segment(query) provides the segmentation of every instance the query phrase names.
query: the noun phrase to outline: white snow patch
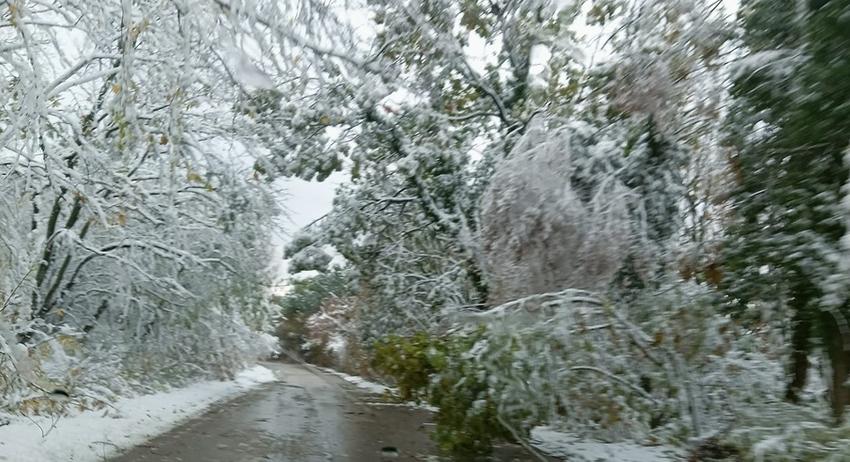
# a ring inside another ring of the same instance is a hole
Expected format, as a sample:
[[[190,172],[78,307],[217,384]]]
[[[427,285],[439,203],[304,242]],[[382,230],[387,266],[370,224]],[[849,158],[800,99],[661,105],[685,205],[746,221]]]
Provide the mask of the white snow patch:
[[[766,455],[770,453],[781,453],[786,451],[787,449],[784,439],[784,435],[778,435],[776,436],[770,437],[759,442],[753,446],[752,451],[757,462],[763,462],[767,460]]]
[[[775,49],[751,53],[731,64],[730,69],[730,77],[734,80],[746,76],[755,72],[766,72],[773,78],[779,80],[786,78],[795,71],[796,68],[804,58],[797,50],[789,49]]]
[[[438,412],[440,410],[435,406],[424,404],[418,404],[409,400],[408,402],[371,402],[365,403],[370,406],[375,407],[398,407],[413,408],[422,409],[434,413]]]
[[[347,343],[344,336],[338,333],[333,333],[330,337],[327,347],[328,350],[333,353],[338,357],[342,356],[344,352]]]
[[[90,462],[101,461],[123,450],[142,443],[172,428],[181,422],[200,413],[217,401],[243,393],[262,383],[276,380],[273,371],[261,366],[256,366],[241,372],[234,381],[207,381],[196,383],[187,387],[148,395],[119,399],[106,408],[95,411],[87,411],[55,420],[48,417],[10,417],[10,423],[0,427],[0,461],[53,462],[57,461]]]
[[[548,63],[552,54],[550,49],[547,45],[541,44],[536,44],[531,47],[529,55],[529,65],[528,84],[533,87],[544,88],[548,85],[548,78],[549,67]]]
[[[234,382],[238,385],[244,387],[250,387],[259,384],[272,382],[276,380],[276,377],[273,372],[269,369],[260,365],[257,365],[251,368],[238,373]]]
[[[392,393],[395,389],[373,382],[369,381],[361,377],[350,375],[327,368],[319,368],[322,370],[330,374],[337,376],[361,389],[372,393],[383,394]]]
[[[683,457],[681,452],[675,448],[664,446],[644,446],[630,442],[608,443],[582,440],[572,435],[560,432],[546,426],[532,428],[531,435],[531,443],[541,451],[555,457],[564,458],[571,461],[584,461],[588,462],[607,461],[630,462],[661,462],[679,460]]]
[[[318,369],[341,378],[346,381],[355,385],[359,388],[372,393],[384,395],[391,395],[398,396],[398,391],[395,387],[390,387],[370,381],[358,376],[353,376],[328,368],[319,367]],[[423,403],[418,403],[411,401],[406,402],[386,403],[369,402],[369,406],[401,406],[422,409],[435,413],[439,411],[438,407]]]
[[[390,391],[390,388],[373,382],[368,381],[360,377],[354,376],[347,376],[342,378],[360,388],[371,392],[376,393],[382,394]]]
[[[260,333],[257,337],[257,342],[259,346],[259,353],[257,359],[260,360],[265,360],[278,355],[281,353],[280,343],[280,339],[273,335],[266,333]]]
[[[228,51],[227,55],[230,71],[236,80],[243,85],[254,88],[267,90],[275,88],[275,84],[265,72],[258,68],[247,54],[243,50],[233,47]]]

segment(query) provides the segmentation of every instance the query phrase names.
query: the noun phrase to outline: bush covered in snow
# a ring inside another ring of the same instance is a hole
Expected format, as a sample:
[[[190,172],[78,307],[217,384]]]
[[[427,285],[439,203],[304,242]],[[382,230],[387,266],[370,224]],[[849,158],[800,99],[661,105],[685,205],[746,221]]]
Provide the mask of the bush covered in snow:
[[[407,401],[425,402],[437,407],[435,438],[440,448],[458,457],[468,458],[489,454],[494,442],[513,439],[512,432],[500,417],[498,398],[493,395],[488,372],[469,352],[475,343],[483,338],[483,329],[446,337],[438,338],[421,333],[408,337],[393,336],[382,340],[375,346],[373,360],[376,370],[389,377],[398,388],[401,399]]]

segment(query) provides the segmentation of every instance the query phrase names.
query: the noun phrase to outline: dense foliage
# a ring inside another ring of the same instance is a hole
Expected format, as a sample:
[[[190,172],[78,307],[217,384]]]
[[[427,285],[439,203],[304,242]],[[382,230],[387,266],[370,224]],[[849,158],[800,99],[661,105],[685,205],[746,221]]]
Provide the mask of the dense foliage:
[[[351,180],[338,189],[333,210],[289,248],[322,274],[324,261],[351,284],[345,328],[379,374],[396,384],[403,399],[425,400],[439,407],[437,436],[444,448],[464,453],[486,452],[494,435],[523,438],[534,425],[554,425],[585,437],[687,446],[694,456],[711,452],[766,460],[840,458],[846,449],[842,414],[848,399],[847,254],[848,53],[850,4],[841,0],[810,2],[743,1],[733,12],[725,3],[676,0],[461,2],[386,0],[367,4],[375,33],[360,39],[369,45],[340,87],[350,97],[329,122],[342,145],[327,167],[348,172]],[[334,263],[315,250],[332,248],[343,257]],[[804,436],[791,429],[796,421],[806,422]],[[291,157],[293,165],[315,164],[309,159]]]
[[[846,16],[847,2],[813,3],[803,16],[793,3],[757,2],[744,3],[744,40],[751,53],[736,69],[733,91],[737,110],[731,121],[732,169],[738,180],[732,192],[734,214],[726,260],[730,270],[726,286],[740,301],[769,300],[785,306],[791,318],[792,377],[785,395],[796,402],[806,382],[813,339],[819,339],[827,353],[831,371],[831,400],[835,417],[840,419],[850,399],[845,383],[850,372],[847,337],[846,242],[843,238],[847,232],[846,185],[848,178],[847,152],[850,109],[850,62],[846,53],[850,38]]]
[[[314,0],[109,0],[9,0],[0,6],[0,406],[5,410],[55,410],[50,390],[65,390],[83,407],[131,388],[149,389],[203,376],[227,376],[265,349],[264,331],[278,318],[281,341],[292,356],[377,376],[397,385],[401,397],[436,405],[440,446],[465,457],[485,453],[500,437],[523,442],[537,425],[561,428],[583,438],[679,446],[696,456],[719,446],[724,454],[763,460],[839,460],[847,451],[850,357],[850,227],[850,1],[696,0],[374,0],[339,3]],[[294,236],[284,253],[293,276],[284,295],[270,297],[274,266],[269,251],[279,208],[274,182],[282,176],[321,181],[336,173],[344,176],[330,212]]]

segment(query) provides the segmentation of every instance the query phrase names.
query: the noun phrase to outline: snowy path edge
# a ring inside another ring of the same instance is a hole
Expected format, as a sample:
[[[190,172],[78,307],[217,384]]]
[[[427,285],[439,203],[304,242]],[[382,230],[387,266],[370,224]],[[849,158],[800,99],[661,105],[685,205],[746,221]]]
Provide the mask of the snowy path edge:
[[[101,461],[124,450],[142,443],[175,427],[185,421],[198,415],[216,403],[243,394],[262,384],[278,380],[270,369],[259,365],[241,371],[232,381],[205,381],[159,393],[123,398],[111,403],[111,407],[95,411],[87,411],[58,419],[55,423],[48,417],[14,417],[9,424],[0,427],[0,460],[38,462],[53,462],[59,460],[79,462],[90,462]],[[51,429],[47,436],[42,438],[42,430]]]

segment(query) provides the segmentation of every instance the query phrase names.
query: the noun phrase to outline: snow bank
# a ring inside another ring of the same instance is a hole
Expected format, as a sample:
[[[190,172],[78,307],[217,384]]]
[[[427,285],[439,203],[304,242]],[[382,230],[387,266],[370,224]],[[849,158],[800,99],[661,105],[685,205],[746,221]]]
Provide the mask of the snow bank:
[[[274,373],[269,368],[258,365],[252,368],[247,369],[237,374],[235,381],[234,381],[238,386],[249,387],[259,384],[272,382],[276,380]]]
[[[336,374],[348,382],[353,384],[359,388],[373,393],[382,394],[391,392],[390,388],[383,385],[371,382],[361,377],[345,375],[346,374]]]
[[[260,384],[276,380],[272,371],[261,366],[256,366],[240,373],[235,380],[226,382],[216,381],[200,382],[184,388],[148,395],[120,399],[99,411],[88,411],[57,419],[45,417],[11,417],[9,424],[0,427],[0,461],[53,462],[57,461],[90,462],[101,461],[123,449],[130,448],[172,428],[181,422],[200,413],[213,403],[243,393]]]
[[[281,352],[280,343],[280,339],[273,335],[264,332],[257,335],[258,354],[256,360],[266,360],[271,357],[278,356]]]
[[[365,391],[376,394],[398,396],[398,389],[369,381],[361,377],[349,375],[332,369],[319,367],[319,369],[329,374],[334,375],[352,384]],[[438,412],[438,408],[428,404],[408,401],[406,402],[373,402],[367,403],[371,406],[405,406],[413,408],[423,409],[434,413]]]
[[[361,377],[350,375],[327,368],[319,368],[325,372],[334,375],[350,383],[367,392],[378,394],[382,394],[393,393],[394,389],[374,382],[369,381]]]
[[[623,462],[662,462],[680,460],[682,456],[681,452],[672,447],[658,446],[649,447],[627,442],[615,443],[607,443],[582,440],[571,435],[556,431],[550,427],[542,426],[531,430],[531,443],[541,451],[552,456],[578,462],[614,461]]]

